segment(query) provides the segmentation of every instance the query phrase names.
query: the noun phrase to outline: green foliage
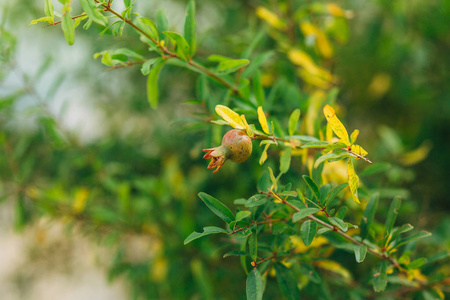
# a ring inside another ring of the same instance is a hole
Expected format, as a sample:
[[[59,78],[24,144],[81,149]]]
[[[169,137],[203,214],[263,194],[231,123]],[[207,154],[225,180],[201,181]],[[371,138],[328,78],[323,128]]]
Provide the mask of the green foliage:
[[[350,113],[341,121],[346,112],[336,99],[347,97],[336,88],[340,81],[332,66],[346,63],[334,55],[349,36],[349,20],[354,14],[336,4],[316,1],[239,4],[249,9],[234,12],[238,17],[224,20],[226,27],[206,34],[197,27],[196,14],[202,13],[193,0],[187,3],[183,34],[171,26],[164,7],[142,18],[132,1],[124,1],[125,11],[117,12],[109,1],[82,0],[79,12],[73,13],[72,1],[62,1],[62,13],[55,12],[51,1],[45,0],[44,16],[30,23],[44,22],[61,27],[68,45],[75,44],[75,34],[85,37],[92,32],[118,47],[95,54],[110,69],[141,66],[129,90],[137,89],[136,95],[145,94],[142,74],[146,76],[147,100],[156,113],[146,109],[140,96],[123,99],[123,106],[107,103],[115,110],[125,107],[135,115],[151,114],[154,123],[145,124],[146,131],[128,139],[119,138],[113,128],[110,140],[92,145],[83,145],[61,127],[55,117],[44,109],[35,114],[39,133],[18,135],[18,131],[5,125],[0,132],[0,147],[8,161],[0,161],[5,188],[14,195],[16,228],[21,229],[43,215],[79,226],[86,232],[102,237],[106,231],[108,241],[118,247],[108,277],[126,276],[132,288],[132,298],[181,298],[230,299],[246,295],[248,299],[278,298],[309,299],[398,297],[440,297],[449,271],[434,262],[448,259],[448,252],[429,256],[438,249],[427,249],[419,240],[432,235],[426,231],[410,232],[417,223],[408,213],[414,210],[399,178],[412,171],[406,165],[428,154],[426,148],[407,156],[396,133],[384,127],[380,128],[381,150],[365,145],[376,125],[360,123],[361,130],[346,131],[358,115]],[[220,141],[224,125],[243,131],[254,140],[253,156],[241,165],[227,163],[220,173],[213,175],[199,168],[201,149],[212,147]],[[158,246],[137,262],[125,256],[130,236],[148,238]],[[24,87],[1,99],[2,126],[14,114],[13,107],[24,94],[31,93],[30,82],[24,81]],[[1,59],[8,68],[15,45],[11,38],[2,28]],[[171,92],[180,89],[186,103],[182,105],[170,98]],[[174,110],[182,106],[184,116],[172,112],[167,119],[157,117],[159,113]],[[396,157],[405,163],[402,167],[382,159]],[[371,89],[379,91],[386,79],[381,78]],[[370,153],[354,143],[358,139]],[[243,26],[239,18],[251,20]],[[77,28],[83,21],[86,32]],[[124,37],[128,47],[120,46]]]

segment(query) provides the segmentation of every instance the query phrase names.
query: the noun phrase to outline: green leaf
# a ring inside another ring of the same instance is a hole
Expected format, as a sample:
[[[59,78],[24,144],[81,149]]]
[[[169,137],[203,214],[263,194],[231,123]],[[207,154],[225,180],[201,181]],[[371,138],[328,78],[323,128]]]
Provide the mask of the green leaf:
[[[391,168],[391,164],[387,163],[375,163],[371,165],[370,165],[363,170],[360,174],[362,176],[369,176],[380,173],[386,171]]]
[[[280,263],[275,263],[274,265],[276,273],[278,283],[281,290],[285,296],[289,300],[296,300],[301,299],[299,291],[297,285],[297,280],[294,276],[291,270],[287,268],[287,267]]]
[[[315,236],[317,229],[318,226],[316,222],[312,220],[308,220],[303,223],[301,227],[301,237],[303,241],[305,246],[309,246],[312,242]]]
[[[134,22],[136,26],[144,32],[147,36],[143,36],[149,44],[154,45],[154,41],[158,41],[159,39],[159,35],[156,26],[153,21],[147,18],[143,18],[138,16],[138,17],[134,19]],[[143,32],[138,31],[137,31],[141,36]],[[150,37],[154,40],[152,40],[147,37]]]
[[[295,133],[300,116],[301,111],[299,110],[301,109],[295,109],[291,114],[289,119],[289,123],[288,127],[289,131],[289,135],[293,135]]]
[[[101,60],[102,63],[107,66],[111,66],[114,65],[112,58],[109,52],[104,52],[104,53]]]
[[[196,50],[196,29],[197,25],[195,19],[195,2],[194,0],[190,0],[187,7],[186,13],[186,17],[184,27],[184,35],[190,47],[190,53],[189,53],[191,57],[195,54]]]
[[[280,173],[282,174],[286,173],[289,169],[291,160],[291,156],[292,148],[288,147],[284,149],[284,151],[280,158]]]
[[[321,210],[318,208],[306,208],[302,209],[298,212],[293,215],[293,222],[296,222],[312,214],[319,212]]]
[[[314,197],[318,200],[320,200],[320,194],[319,190],[317,186],[314,182],[309,176],[305,175],[303,175],[303,178],[306,183],[313,193]]]
[[[255,232],[253,232],[249,237],[248,243],[249,247],[249,251],[251,258],[254,262],[257,260],[257,236]]]
[[[223,203],[211,196],[201,191],[198,195],[211,211],[218,216],[227,223],[229,223],[235,220],[235,218],[233,214],[228,207],[223,204]]]
[[[66,41],[69,45],[73,45],[75,36],[75,32],[74,23],[71,16],[70,12],[72,9],[70,6],[70,2],[68,2],[64,5],[63,10],[63,15],[62,20],[61,27],[63,31]]]
[[[418,269],[422,267],[423,265],[427,263],[427,259],[422,257],[423,258],[419,258],[413,261],[409,264],[407,265],[408,269]]]
[[[161,59],[158,59],[158,61],[154,63],[154,65],[152,69],[151,69],[147,79],[147,97],[150,104],[152,108],[156,108],[158,104],[159,94],[158,79],[160,71],[164,65],[166,61]]]
[[[332,207],[333,205],[333,201],[339,193],[341,191],[348,186],[348,183],[345,183],[338,185],[327,198],[324,205],[327,206]]]
[[[343,143],[338,142],[336,143],[330,144],[326,147],[324,149],[325,152],[328,152],[332,150],[337,149],[347,148],[347,145]]]
[[[363,245],[354,245],[354,248],[355,258],[358,263],[361,263],[365,259],[367,251],[367,246]]]
[[[258,106],[263,106],[265,98],[265,95],[264,90],[262,86],[261,78],[261,74],[258,70],[254,75],[253,80],[253,92]]]
[[[147,76],[150,72],[152,65],[154,65],[158,60],[158,58],[153,58],[144,62],[141,68],[141,71],[144,76]]]
[[[416,233],[402,239],[399,239],[395,246],[397,248],[405,244],[418,239],[425,238],[431,236],[431,233],[426,231],[423,231]]]
[[[312,142],[307,142],[307,143],[301,146],[301,148],[324,148],[328,146],[329,144],[328,142],[322,141],[310,141]]]
[[[254,268],[248,275],[246,283],[246,290],[247,300],[262,300],[263,294],[263,281],[260,273],[257,268]]]
[[[321,156],[315,161],[314,168],[317,168],[322,162],[330,160],[336,161],[351,157],[355,157],[354,156],[348,153],[336,153],[332,152]]]
[[[360,224],[360,234],[362,241],[366,238],[368,234],[373,221],[378,204],[379,195],[380,194],[376,193],[372,195],[372,196],[363,213],[363,215]]]
[[[348,224],[343,221],[342,219],[335,217],[329,217],[328,219],[332,224],[336,226],[344,232],[346,232],[348,229]]]
[[[227,74],[232,73],[238,70],[243,67],[247,66],[250,62],[248,59],[238,59],[234,60],[228,60],[220,62],[217,71],[222,74]]]
[[[249,208],[263,205],[267,202],[269,198],[265,195],[259,194],[260,195],[256,195],[249,198],[245,204],[245,206]]]
[[[169,38],[173,44],[177,46],[177,52],[183,60],[188,61],[191,56],[190,55],[190,47],[188,43],[184,37],[177,33],[173,32],[165,31],[164,34],[169,37]]]
[[[245,256],[249,255],[249,253],[245,251],[231,251],[223,255],[223,259],[224,258],[231,256]]]
[[[185,245],[197,239],[211,234],[224,233],[228,233],[227,231],[221,228],[213,226],[203,227],[203,231],[202,233],[194,232],[192,233],[185,239],[184,244]]]
[[[375,292],[379,292],[384,291],[387,285],[387,262],[384,260],[379,263],[377,268],[375,270],[373,277],[373,285]]]
[[[235,221],[240,221],[250,216],[251,214],[251,212],[249,211],[241,211],[236,214],[236,218]]]
[[[45,8],[44,6],[45,15],[52,18],[52,21],[54,18],[54,8],[52,4],[51,0],[45,0]]]
[[[169,21],[166,15],[164,8],[160,8],[157,12],[156,19],[156,23],[159,36],[162,37],[164,36],[164,32],[169,30]]]
[[[391,233],[393,227],[401,204],[401,198],[399,197],[395,197],[390,206],[385,224],[385,232],[389,233],[387,234]]]
[[[131,0],[125,0],[123,1],[126,8],[128,8],[131,4]]]
[[[80,0],[81,6],[88,16],[90,18],[96,23],[106,27],[107,25],[108,27],[108,20],[97,8],[93,0]]]
[[[343,220],[345,216],[347,209],[347,208],[348,207],[344,206],[340,208],[336,214],[336,217]]]
[[[29,27],[30,25],[34,25],[40,22],[46,22],[53,25],[54,21],[53,17],[47,16],[46,17],[42,17],[38,19],[33,20],[29,23]]]

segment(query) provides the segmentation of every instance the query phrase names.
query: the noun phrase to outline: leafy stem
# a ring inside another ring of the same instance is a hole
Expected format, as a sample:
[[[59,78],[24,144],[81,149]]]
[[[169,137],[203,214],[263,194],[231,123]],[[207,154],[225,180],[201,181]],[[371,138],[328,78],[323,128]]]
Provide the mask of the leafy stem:
[[[125,18],[111,7],[109,4],[105,4],[98,0],[94,1],[98,3],[102,3],[104,10],[111,13],[120,19],[150,40],[153,43],[159,48],[163,55],[163,58],[167,59],[172,58],[183,59],[176,53],[171,51],[160,42],[156,40],[135,24],[133,23],[131,19]],[[189,59],[187,63],[189,66],[193,67],[202,73],[206,75],[219,83],[230,90],[236,95],[242,98],[244,97],[240,92],[238,88],[231,83],[221,77],[200,64],[191,59]]]

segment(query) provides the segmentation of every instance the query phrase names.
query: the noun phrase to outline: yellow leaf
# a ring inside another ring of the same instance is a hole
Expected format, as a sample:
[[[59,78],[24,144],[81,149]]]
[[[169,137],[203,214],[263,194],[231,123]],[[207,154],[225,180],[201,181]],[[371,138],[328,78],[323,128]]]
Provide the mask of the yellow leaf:
[[[327,122],[326,131],[326,141],[331,141],[333,137],[333,133],[332,129],[329,122],[328,124]]]
[[[299,236],[293,235],[289,237],[292,243],[295,248],[295,252],[298,253],[305,253],[308,249],[315,248],[319,248],[324,245],[330,242],[324,237],[325,236],[320,235],[314,238],[311,244],[307,247],[304,244],[302,240]]]
[[[391,87],[392,83],[392,79],[390,75],[385,73],[377,73],[372,79],[368,87],[368,92],[371,97],[375,99],[379,99],[387,93]]]
[[[301,30],[305,36],[315,36],[317,48],[321,55],[326,58],[330,58],[333,54],[333,50],[331,44],[328,39],[324,32],[314,25],[308,22],[303,22],[299,25]]]
[[[247,135],[252,138],[254,135],[253,131],[252,130],[248,124],[246,120],[245,115],[242,115],[240,116],[242,121],[243,121]]]
[[[355,153],[364,157],[365,156],[368,154],[361,146],[357,145],[352,145],[350,150]]]
[[[278,16],[266,8],[259,6],[256,10],[256,14],[257,16],[265,21],[273,27],[278,29],[283,30],[286,28],[286,24],[281,20],[278,17]]]
[[[340,121],[336,115],[335,111],[331,106],[327,105],[323,108],[323,110],[324,114],[333,131],[346,145],[350,145],[348,134],[348,133],[345,127]]]
[[[267,134],[270,134],[268,126],[266,117],[263,110],[262,106],[259,106],[257,110],[258,114],[258,119],[264,132]]]
[[[428,155],[428,154],[432,147],[431,143],[429,141],[425,141],[423,144],[416,149],[407,153],[403,154],[400,159],[401,163],[404,165],[408,166],[416,164],[420,162],[425,159]]]
[[[328,10],[330,13],[331,14],[336,17],[344,17],[345,15],[345,11],[341,8],[335,3],[327,3],[326,6]]]
[[[359,130],[357,129],[355,129],[352,133],[350,137],[350,140],[351,144],[354,144],[359,134]]]
[[[272,182],[272,186],[271,189],[275,190],[276,193],[277,189],[277,180],[274,175],[273,170],[269,167],[268,166],[270,178]]]
[[[221,105],[217,105],[215,108],[216,113],[220,116],[226,121],[234,128],[239,129],[245,129],[245,126],[242,120],[238,114],[229,108],[225,106]]]
[[[358,194],[357,189],[359,185],[359,178],[355,172],[352,160],[351,161],[351,157],[348,161],[348,183],[353,199],[356,203],[360,204],[360,202],[358,198]]]
[[[260,165],[262,165],[265,161],[267,158],[267,151],[270,145],[271,144],[266,144],[262,154],[259,161]]]
[[[309,72],[313,74],[317,74],[320,73],[320,68],[316,65],[311,57],[306,53],[300,50],[296,49],[292,49],[288,51],[288,57],[291,62],[304,68]]]
[[[89,190],[88,190],[85,188],[81,188],[76,191],[75,196],[74,202],[72,206],[73,212],[76,214],[78,214],[84,211],[89,194]]]
[[[351,273],[348,270],[338,263],[334,261],[330,260],[320,260],[315,262],[316,266],[323,269],[339,275],[349,283],[352,279]]]

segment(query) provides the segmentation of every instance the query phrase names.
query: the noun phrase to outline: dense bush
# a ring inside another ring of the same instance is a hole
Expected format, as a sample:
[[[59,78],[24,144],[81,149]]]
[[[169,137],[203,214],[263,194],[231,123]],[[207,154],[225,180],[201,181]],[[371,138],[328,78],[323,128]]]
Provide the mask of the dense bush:
[[[442,88],[436,78],[428,86],[420,72],[435,65],[434,53],[440,53],[450,30],[444,21],[424,22],[411,29],[408,19],[425,8],[427,12],[448,11],[444,4],[397,4],[373,1],[368,8],[342,9],[347,5],[317,1],[270,1],[188,2],[182,22],[168,18],[164,9],[144,11],[139,2],[86,0],[53,2],[44,0],[45,15],[30,24],[48,24],[48,28],[29,28],[37,31],[61,28],[66,42],[78,48],[78,37],[92,48],[94,58],[106,65],[107,75],[87,67],[77,71],[92,85],[92,99],[105,115],[103,123],[90,130],[102,132],[101,137],[87,142],[65,126],[45,100],[54,97],[61,80],[55,78],[44,94],[37,88],[53,62],[49,59],[33,76],[20,69],[15,61],[16,38],[3,26],[1,30],[1,71],[6,82],[11,72],[17,73],[23,86],[9,88],[0,103],[2,126],[0,130],[2,191],[15,206],[15,223],[18,230],[44,216],[57,219],[113,249],[114,257],[108,264],[108,278],[126,277],[131,287],[131,298],[156,299],[225,299],[246,298],[328,299],[405,298],[443,299],[449,284],[448,269],[449,221],[440,216],[432,221],[444,185],[434,175],[418,181],[429,169],[422,162],[437,143],[449,146],[438,130],[446,118],[437,118],[423,129],[406,121],[415,120],[418,108],[433,109],[423,100],[433,96],[431,88],[448,98],[448,89]],[[214,150],[232,127],[252,142],[252,154],[246,161],[230,147],[250,147],[238,141],[224,141],[228,149]],[[423,204],[422,197],[432,197],[429,213],[417,214]],[[406,66],[411,76],[405,77],[398,68],[409,60],[418,65]],[[410,137],[419,134],[433,141],[419,144]],[[410,30],[418,37],[398,42],[399,37]],[[450,76],[438,64],[436,76],[444,79]],[[202,149],[216,171],[207,171]],[[444,177],[435,163],[429,171]],[[392,33],[382,27],[393,26],[398,32]],[[357,24],[371,30],[352,30]],[[449,110],[447,102],[440,103],[444,112]],[[390,103],[403,92],[402,101]],[[24,116],[32,125],[23,127]],[[62,96],[71,93],[61,86]],[[433,236],[423,229],[434,229]],[[419,120],[434,118],[428,114]]]

